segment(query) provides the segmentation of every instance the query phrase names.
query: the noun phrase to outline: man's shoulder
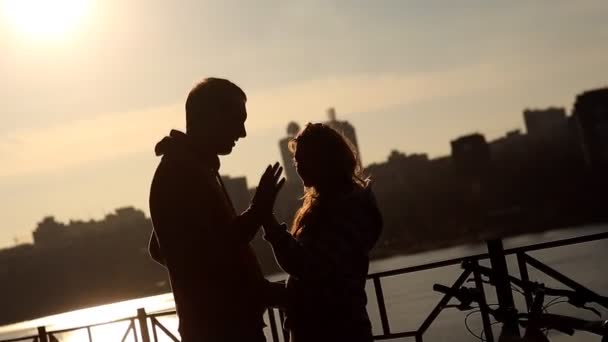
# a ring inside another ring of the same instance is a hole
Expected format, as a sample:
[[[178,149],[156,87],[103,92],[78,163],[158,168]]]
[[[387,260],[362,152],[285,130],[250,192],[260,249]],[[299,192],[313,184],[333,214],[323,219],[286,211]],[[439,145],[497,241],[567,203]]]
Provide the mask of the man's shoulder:
[[[152,185],[153,188],[163,188],[169,186],[178,186],[180,185],[190,187],[194,186],[199,187],[208,187],[213,185],[215,176],[213,171],[192,163],[187,162],[168,156],[163,156],[160,161],[156,169],[153,180]]]

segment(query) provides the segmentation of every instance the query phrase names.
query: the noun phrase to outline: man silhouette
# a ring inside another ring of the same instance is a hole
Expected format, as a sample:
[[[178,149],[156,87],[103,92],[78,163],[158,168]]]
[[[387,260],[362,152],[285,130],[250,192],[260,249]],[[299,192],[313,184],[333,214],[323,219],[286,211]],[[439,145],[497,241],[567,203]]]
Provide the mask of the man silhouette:
[[[168,270],[179,319],[179,331],[184,342],[199,341],[265,341],[262,318],[265,306],[270,302],[270,285],[264,278],[256,258],[249,244],[264,218],[271,214],[276,195],[285,180],[279,180],[282,170],[277,164],[268,167],[262,177],[251,206],[241,215],[236,215],[218,172],[220,165],[218,155],[229,155],[238,139],[246,137],[245,122],[247,117],[245,93],[236,85],[226,79],[208,78],[194,87],[189,94],[186,103],[186,133],[174,130],[156,145],[155,153],[162,157],[153,179],[150,194],[150,208],[153,225],[153,231],[150,243],[150,252],[154,260],[164,265]]]

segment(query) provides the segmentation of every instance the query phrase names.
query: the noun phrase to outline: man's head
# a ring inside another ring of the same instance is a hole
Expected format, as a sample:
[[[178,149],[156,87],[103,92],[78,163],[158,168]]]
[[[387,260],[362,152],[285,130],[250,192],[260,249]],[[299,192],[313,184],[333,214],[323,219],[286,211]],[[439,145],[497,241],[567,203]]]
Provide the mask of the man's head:
[[[225,155],[230,153],[237,140],[246,136],[245,123],[247,117],[246,104],[246,96],[242,89],[233,83],[225,79],[213,78],[207,78],[195,86],[190,92],[186,101],[186,113],[187,133],[199,147],[205,150],[218,155]]]

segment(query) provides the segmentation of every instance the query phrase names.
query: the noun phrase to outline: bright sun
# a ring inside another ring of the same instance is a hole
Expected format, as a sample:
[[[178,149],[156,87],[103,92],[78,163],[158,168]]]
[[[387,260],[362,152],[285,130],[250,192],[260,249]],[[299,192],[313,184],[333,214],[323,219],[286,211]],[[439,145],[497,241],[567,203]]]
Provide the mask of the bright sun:
[[[0,0],[4,14],[13,27],[19,31],[36,38],[58,38],[76,29],[77,25],[81,22],[88,11],[92,0]]]

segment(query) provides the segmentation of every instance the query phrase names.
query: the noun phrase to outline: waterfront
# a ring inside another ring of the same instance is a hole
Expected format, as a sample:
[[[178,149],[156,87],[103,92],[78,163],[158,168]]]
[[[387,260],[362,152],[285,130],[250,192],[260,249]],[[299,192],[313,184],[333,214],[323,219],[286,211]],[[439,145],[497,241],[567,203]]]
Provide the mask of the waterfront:
[[[416,329],[428,314],[441,296],[431,290],[433,283],[451,284],[456,278],[461,270],[458,266],[454,266],[386,278],[382,280],[390,324],[394,332]],[[87,325],[135,316],[137,308],[144,308],[150,313],[173,309],[174,305],[171,293],[139,299],[70,312],[12,325],[0,328],[0,339],[18,335],[26,335],[39,326],[46,326],[49,331]],[[608,241],[604,240],[534,252],[530,254],[604,296],[608,287],[608,278],[605,271],[605,261],[608,256]],[[371,272],[383,271],[485,252],[485,245],[459,247],[416,255],[395,257],[374,262],[371,267]],[[424,337],[426,341],[470,341],[476,339],[467,333],[464,323],[465,314],[455,310],[445,310]],[[505,243],[505,247],[510,247],[555,240],[607,231],[608,225],[557,231],[508,239]],[[126,322],[92,328],[93,341],[119,341],[127,330],[128,322]],[[370,298],[369,309],[376,333],[380,332],[379,316],[372,289],[369,285],[368,294]],[[551,312],[572,314],[589,319],[593,319],[592,315],[586,312],[569,308],[566,303],[552,308]],[[74,332],[57,336],[60,341],[70,342],[87,341],[86,329]],[[598,339],[579,332],[574,338],[557,334],[552,341],[594,341]],[[175,334],[177,322],[176,317],[163,317],[158,320]],[[480,317],[476,315],[469,320],[472,329],[478,333],[481,329]],[[553,286],[557,285],[531,270],[531,277]],[[523,298],[515,293],[518,306],[523,307]],[[517,270],[514,261],[510,259],[510,269],[514,274]],[[495,302],[492,291],[486,291],[490,303]],[[159,341],[168,341],[161,333],[159,337]],[[605,319],[608,312],[603,309],[602,314]],[[403,339],[403,341],[413,341],[413,339]]]

